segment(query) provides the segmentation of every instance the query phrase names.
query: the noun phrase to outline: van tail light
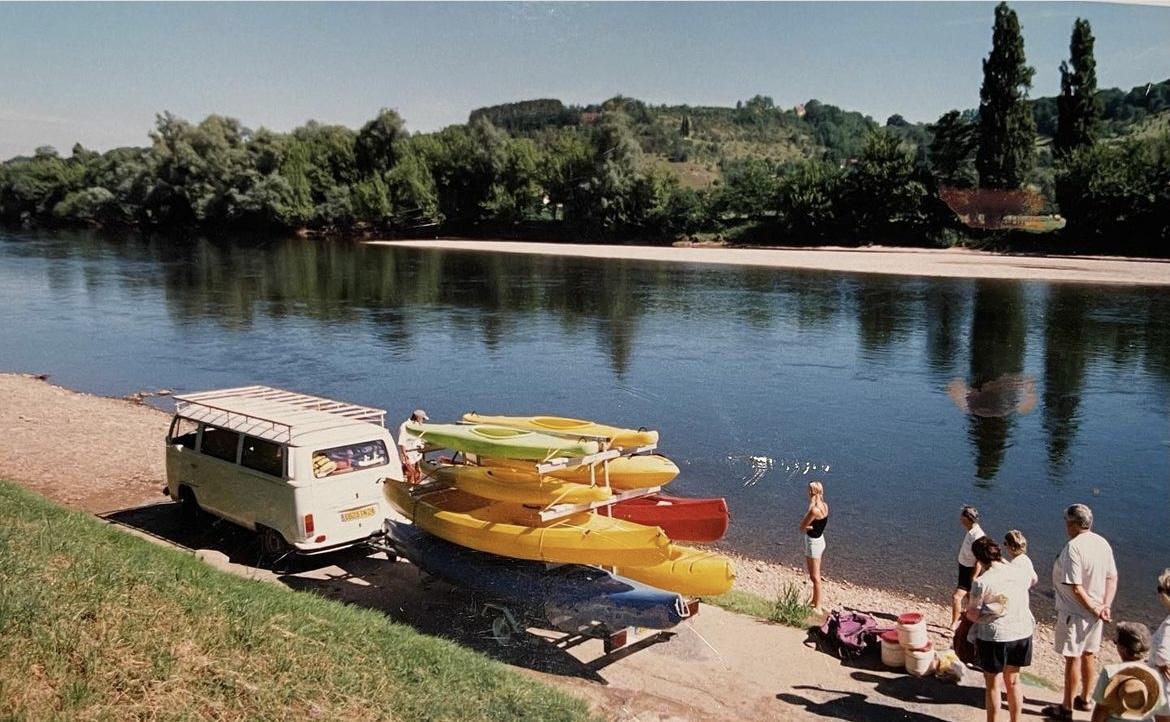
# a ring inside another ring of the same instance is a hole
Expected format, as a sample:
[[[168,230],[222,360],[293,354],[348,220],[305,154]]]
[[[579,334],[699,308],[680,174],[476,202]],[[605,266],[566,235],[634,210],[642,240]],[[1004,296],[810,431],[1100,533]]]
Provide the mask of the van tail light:
[[[326,541],[326,535],[318,535],[314,540],[315,543],[321,543]]]
[[[313,515],[311,514],[304,514],[304,527],[306,535],[312,535],[315,529]]]

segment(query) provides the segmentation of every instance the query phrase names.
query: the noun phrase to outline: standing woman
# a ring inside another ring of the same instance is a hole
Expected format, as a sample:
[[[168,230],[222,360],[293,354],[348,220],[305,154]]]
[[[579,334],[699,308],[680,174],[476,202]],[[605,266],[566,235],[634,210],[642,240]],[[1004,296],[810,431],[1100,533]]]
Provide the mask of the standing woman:
[[[800,524],[800,531],[804,533],[804,546],[807,569],[813,588],[810,604],[817,613],[821,610],[822,593],[821,572],[821,559],[826,545],[823,533],[829,517],[829,508],[824,498],[823,484],[815,481],[808,484],[809,507]]]
[[[1023,696],[1019,678],[1020,669],[1031,664],[1034,621],[1030,608],[1029,593],[1032,578],[1024,567],[1004,562],[999,545],[985,536],[973,542],[972,551],[980,569],[972,584],[966,616],[974,624],[976,656],[985,678],[985,706],[987,722],[995,722],[1001,704],[999,678],[1003,678],[1011,722],[1019,722],[1022,710]]]
[[[1153,637],[1152,650],[1149,660],[1149,665],[1157,669],[1163,689],[1164,700],[1168,706],[1163,708],[1155,717],[1156,722],[1170,722],[1170,616],[1167,616],[1157,629]],[[1158,578],[1157,592],[1162,606],[1170,613],[1170,568],[1166,568]]]

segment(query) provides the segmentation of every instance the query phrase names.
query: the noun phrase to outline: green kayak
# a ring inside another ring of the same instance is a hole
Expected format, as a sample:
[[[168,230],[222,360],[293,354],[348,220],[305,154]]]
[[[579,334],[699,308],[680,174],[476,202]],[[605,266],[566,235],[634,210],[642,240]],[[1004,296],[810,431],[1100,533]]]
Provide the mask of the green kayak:
[[[576,457],[597,453],[600,447],[596,441],[577,441],[527,430],[488,425],[426,424],[407,422],[406,427],[409,432],[420,437],[428,443],[458,451],[492,457],[540,461],[557,457]]]

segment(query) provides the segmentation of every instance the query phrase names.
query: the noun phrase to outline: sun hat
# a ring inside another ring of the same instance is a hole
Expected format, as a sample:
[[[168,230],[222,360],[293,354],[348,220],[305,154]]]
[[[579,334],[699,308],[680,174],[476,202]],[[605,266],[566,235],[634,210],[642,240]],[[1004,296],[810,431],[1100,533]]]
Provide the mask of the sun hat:
[[[1110,714],[1120,719],[1135,720],[1145,719],[1159,704],[1161,693],[1161,684],[1150,668],[1139,663],[1126,666],[1116,671],[1104,690],[1101,704],[1110,710]]]

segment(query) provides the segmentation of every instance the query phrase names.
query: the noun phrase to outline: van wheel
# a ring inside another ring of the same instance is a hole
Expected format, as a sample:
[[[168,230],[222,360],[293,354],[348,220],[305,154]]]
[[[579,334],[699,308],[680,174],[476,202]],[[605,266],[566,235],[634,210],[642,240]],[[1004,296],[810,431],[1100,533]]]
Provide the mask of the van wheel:
[[[271,528],[263,526],[257,526],[262,554],[265,561],[274,566],[286,561],[292,551],[291,547],[279,532]]]
[[[181,486],[179,490],[179,499],[178,499],[180,515],[185,525],[190,528],[195,528],[201,525],[203,520],[203,513],[194,494],[193,490],[186,486]]]

